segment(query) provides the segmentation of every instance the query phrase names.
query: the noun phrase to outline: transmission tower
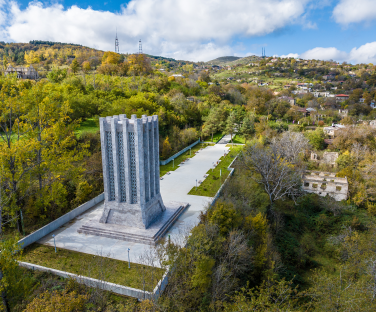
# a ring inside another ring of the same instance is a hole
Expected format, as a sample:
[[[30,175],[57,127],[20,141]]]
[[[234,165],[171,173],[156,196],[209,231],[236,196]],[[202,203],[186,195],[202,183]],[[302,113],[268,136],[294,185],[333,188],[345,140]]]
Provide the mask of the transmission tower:
[[[119,43],[117,35],[117,29],[116,31],[115,46],[115,53],[119,53]]]
[[[139,43],[139,54],[143,54],[142,49],[142,43],[140,38]]]

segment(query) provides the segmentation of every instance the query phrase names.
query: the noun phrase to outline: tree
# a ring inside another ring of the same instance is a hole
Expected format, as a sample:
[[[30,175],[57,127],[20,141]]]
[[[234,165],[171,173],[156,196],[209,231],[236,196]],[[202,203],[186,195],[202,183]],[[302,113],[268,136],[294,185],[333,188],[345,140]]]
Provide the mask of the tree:
[[[309,143],[310,145],[317,150],[321,150],[324,149],[324,141],[325,135],[322,128],[317,128],[313,131],[310,131],[306,133],[307,139],[308,137]]]
[[[60,83],[61,82],[66,78],[67,74],[67,70],[65,69],[56,68],[47,74],[47,78],[51,81],[56,83]]]
[[[234,112],[231,112],[226,121],[226,125],[225,130],[227,134],[228,132],[231,136],[231,144],[232,142],[232,137],[235,131],[236,127],[236,117]]]
[[[205,136],[210,135],[211,135],[211,140],[213,143],[213,139],[214,133],[216,133],[218,129],[217,110],[218,109],[212,109],[207,117],[205,122],[203,126],[203,130],[202,131]]]
[[[91,67],[90,62],[86,61],[84,63],[83,61],[82,68],[85,74],[87,74],[91,69]]]
[[[279,153],[277,146],[273,145],[267,148],[262,147],[258,144],[253,144],[255,145],[246,146],[241,156],[242,166],[250,172],[252,179],[263,186],[265,191],[268,195],[271,207],[276,200],[289,196],[294,200],[303,194],[301,186],[301,176],[304,169],[293,165]]]
[[[149,59],[146,55],[142,54],[133,54],[128,57],[129,71],[135,75],[136,76],[138,76],[142,74],[147,74],[151,72],[152,70]]]
[[[114,52],[108,51],[106,51],[103,55],[102,60],[102,64],[115,64],[115,65],[119,63],[120,59],[120,54]]]
[[[72,62],[71,66],[70,66],[73,73],[77,73],[80,67],[79,63],[78,63],[77,59],[74,59]]]
[[[167,136],[165,140],[163,141],[162,150],[162,157],[166,159],[170,156],[171,150],[171,144],[170,144],[168,136]]]
[[[252,120],[251,122],[251,117],[245,117],[243,121],[242,125],[240,129],[240,132],[245,139],[245,145],[247,141],[247,140],[254,132],[254,119],[252,114]]]
[[[309,148],[308,138],[307,140],[302,133],[300,133],[289,131],[285,131],[279,139],[273,138],[273,148],[277,150],[278,154],[280,155],[288,161],[292,163],[297,163],[299,155]]]

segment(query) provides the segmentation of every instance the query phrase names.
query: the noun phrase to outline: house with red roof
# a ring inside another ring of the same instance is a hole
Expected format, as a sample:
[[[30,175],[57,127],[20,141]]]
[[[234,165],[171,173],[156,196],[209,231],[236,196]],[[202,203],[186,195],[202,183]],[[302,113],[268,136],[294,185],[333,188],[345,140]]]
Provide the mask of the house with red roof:
[[[349,95],[343,94],[337,94],[335,97],[337,102],[341,102],[349,99]]]

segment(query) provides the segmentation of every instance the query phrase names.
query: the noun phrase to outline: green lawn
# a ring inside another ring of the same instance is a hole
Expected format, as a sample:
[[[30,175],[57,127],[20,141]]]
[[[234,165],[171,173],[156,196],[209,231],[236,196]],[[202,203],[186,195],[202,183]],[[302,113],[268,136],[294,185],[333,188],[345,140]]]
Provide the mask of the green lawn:
[[[217,143],[223,136],[223,133],[221,132],[217,132],[217,133],[213,135],[213,143]],[[205,142],[212,142],[212,139],[210,135],[209,137],[207,137],[205,138]]]
[[[187,151],[172,161],[165,165],[161,165],[160,168],[160,177],[161,177],[167,173],[167,172],[176,170],[181,162],[189,158],[192,158],[199,149],[204,148],[210,145],[211,144],[204,143],[200,143],[196,145],[192,148],[193,149]]]
[[[21,261],[22,261],[51,268],[85,276],[99,279],[118,284],[142,290],[144,278],[147,291],[153,290],[157,283],[162,277],[164,273],[162,269],[145,266],[139,264],[131,263],[131,269],[128,268],[128,262],[121,261],[104,257],[87,254],[58,248],[56,254],[53,247],[35,243],[25,248]]]
[[[196,187],[192,188],[188,194],[190,195],[194,195],[212,197],[216,194],[222,184],[230,173],[227,169],[236,156],[241,150],[244,146],[232,146],[229,153],[224,157],[223,155],[220,159],[220,163],[213,169],[210,169],[206,174],[209,176],[204,179],[203,177],[203,182],[198,186],[196,191]]]
[[[88,132],[95,133],[99,131],[99,123],[98,125],[94,118],[90,118],[82,122],[79,128],[77,129],[76,133],[79,137],[83,132]]]
[[[245,144],[245,140],[244,137],[243,137],[239,135],[235,135],[235,137],[233,137],[232,143],[243,144]],[[249,139],[248,140],[249,142]]]

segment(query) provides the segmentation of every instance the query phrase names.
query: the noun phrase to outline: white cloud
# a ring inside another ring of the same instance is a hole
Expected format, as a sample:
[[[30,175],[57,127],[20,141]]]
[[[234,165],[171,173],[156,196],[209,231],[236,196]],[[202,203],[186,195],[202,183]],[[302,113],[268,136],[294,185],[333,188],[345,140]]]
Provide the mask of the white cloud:
[[[349,61],[351,61],[355,63],[371,63],[376,64],[376,42],[372,42],[361,46],[358,48],[353,48],[350,53],[349,57]]]
[[[336,22],[345,25],[352,23],[354,23],[366,21],[370,21],[376,18],[376,0],[341,0],[336,6],[333,11],[333,16]]]
[[[317,47],[313,49],[307,51],[301,54],[297,54],[291,53],[287,55],[283,55],[280,57],[299,57],[305,59],[328,60],[332,60],[340,62],[346,61],[347,62],[356,64],[363,63],[371,63],[376,64],[376,40],[375,42],[367,43],[363,45],[358,48],[355,47],[348,53],[344,51],[341,51],[334,47],[325,48],[321,47]]]
[[[199,60],[206,60],[227,54],[232,55],[234,51],[226,44],[236,35],[251,36],[257,36],[269,33],[293,23],[298,23],[309,0],[211,0],[207,1],[195,0],[132,0],[118,14],[106,11],[97,11],[90,8],[84,9],[74,6],[65,9],[61,4],[44,5],[40,2],[30,2],[27,8],[21,10],[17,2],[9,2],[7,6],[8,15],[5,23],[0,12],[0,23],[3,27],[3,40],[12,40],[18,42],[27,42],[31,40],[45,40],[76,43],[105,50],[113,50],[115,27],[117,28],[121,52],[134,52],[138,50],[138,40],[142,39],[145,53],[170,56],[182,59]],[[1,12],[6,11],[0,7]]]
[[[290,53],[286,55],[282,55],[279,57],[284,58],[298,58],[299,56],[299,54],[295,53]]]
[[[325,48],[321,47],[317,47],[315,48],[307,51],[301,54],[300,57],[304,59],[310,59],[329,60],[333,59],[331,60],[343,61],[347,60],[348,56],[349,55],[345,52],[341,51],[334,47]]]

